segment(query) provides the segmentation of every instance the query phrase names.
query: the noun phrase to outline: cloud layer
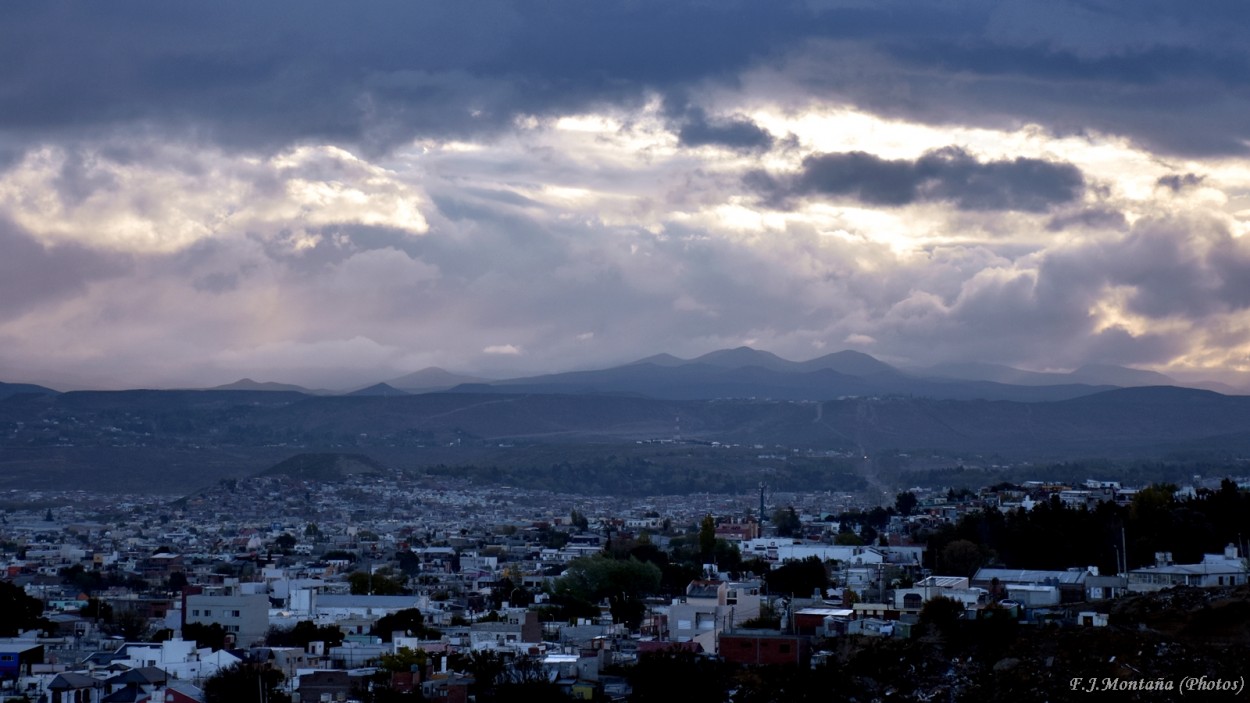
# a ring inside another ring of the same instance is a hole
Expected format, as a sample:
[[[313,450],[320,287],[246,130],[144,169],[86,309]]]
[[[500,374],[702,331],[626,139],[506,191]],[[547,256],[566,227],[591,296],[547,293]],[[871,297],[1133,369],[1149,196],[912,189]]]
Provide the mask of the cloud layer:
[[[975,359],[1046,370],[1113,362],[1234,380],[1250,368],[1250,162],[1247,158],[1250,56],[1242,31],[1250,15],[1242,3],[955,2],[921,7],[901,2],[584,3],[558,0],[544,3],[213,5],[6,3],[0,16],[0,378],[68,386],[211,385],[245,376],[338,388],[369,384],[431,365],[491,376],[618,364],[662,351],[686,356],[748,343],[798,360],[849,346],[901,365]]]

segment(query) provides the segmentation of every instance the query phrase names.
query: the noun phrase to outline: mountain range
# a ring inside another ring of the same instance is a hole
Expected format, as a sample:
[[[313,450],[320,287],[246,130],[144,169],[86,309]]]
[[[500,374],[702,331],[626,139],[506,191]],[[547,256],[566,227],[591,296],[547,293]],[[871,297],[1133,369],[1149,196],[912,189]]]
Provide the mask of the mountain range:
[[[1165,386],[1114,389],[1058,400],[943,399],[908,395],[864,395],[819,401],[750,398],[686,399],[599,392],[541,393],[524,391],[522,386],[505,384],[492,390],[414,394],[385,393],[321,396],[289,391],[229,390],[169,390],[26,392],[0,397],[0,489],[74,486],[98,490],[181,490],[223,477],[260,471],[296,454],[361,453],[394,467],[477,465],[549,466],[586,452],[626,456],[649,447],[687,457],[694,445],[738,447],[728,461],[754,463],[793,451],[854,457],[906,452],[921,457],[1001,456],[1013,461],[1061,461],[1092,458],[1147,459],[1186,455],[1227,459],[1250,455],[1250,397]],[[749,366],[732,377],[767,380],[859,379],[827,369],[792,374]],[[684,369],[645,362],[628,367],[644,375]],[[709,377],[728,370],[701,363],[691,365]]]
[[[771,353],[746,347],[715,351],[689,360],[662,353],[617,367],[500,380],[465,383],[447,388],[454,392],[498,393],[623,394],[668,399],[763,398],[783,400],[828,400],[847,397],[902,396],[960,400],[1007,400],[1034,402],[1070,399],[1121,387],[1158,386],[1183,386],[1174,379],[1156,372],[1109,365],[1089,365],[1068,373],[1037,373],[991,364],[958,364],[902,370],[861,352],[844,350],[805,361],[790,361]],[[1237,389],[1206,383],[1195,387],[1235,394]]]
[[[847,397],[900,396],[960,400],[1005,400],[1036,402],[1070,399],[1117,388],[1149,386],[1172,386],[1205,389],[1229,395],[1242,393],[1238,388],[1211,382],[1185,384],[1159,372],[1109,365],[1088,365],[1066,373],[1026,371],[1003,365],[969,362],[899,369],[862,352],[843,350],[804,361],[790,361],[770,352],[744,347],[714,351],[688,360],[663,353],[614,367],[493,380],[432,367],[349,391],[347,395],[388,396],[442,392],[471,393],[628,395],[675,400],[742,398],[821,401]],[[291,384],[244,379],[209,390],[293,392],[316,395],[343,395],[328,390],[312,390]],[[0,398],[21,393],[56,393],[52,389],[26,384],[0,384]]]

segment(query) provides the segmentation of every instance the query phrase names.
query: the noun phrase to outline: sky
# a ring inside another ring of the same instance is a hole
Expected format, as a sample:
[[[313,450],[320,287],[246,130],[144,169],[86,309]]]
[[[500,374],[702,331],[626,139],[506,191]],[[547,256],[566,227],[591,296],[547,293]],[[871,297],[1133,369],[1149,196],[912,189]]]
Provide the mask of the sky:
[[[13,0],[0,4],[0,380],[96,388],[206,386],[249,378],[330,388],[362,386],[430,366],[495,377],[612,366],[662,352],[688,357],[745,344],[798,361],[849,348],[904,367],[973,360],[1057,372],[1089,364],[1116,364],[1241,384],[1250,362],[1250,4],[1234,1],[1157,1],[629,0],[618,1],[78,3]]]

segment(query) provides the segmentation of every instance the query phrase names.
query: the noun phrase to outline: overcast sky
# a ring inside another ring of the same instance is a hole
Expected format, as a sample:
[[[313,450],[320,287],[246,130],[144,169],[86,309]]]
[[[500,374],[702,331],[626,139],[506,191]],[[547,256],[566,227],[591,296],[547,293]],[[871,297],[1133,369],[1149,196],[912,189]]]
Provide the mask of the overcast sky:
[[[798,360],[852,348],[901,366],[977,360],[1047,371],[1105,362],[1231,381],[1250,368],[1250,7],[1246,2],[1061,1],[690,1],[69,3],[11,0],[0,12],[0,380],[101,387],[215,385],[242,377],[341,388],[384,380],[431,365],[490,376],[602,367],[664,351],[686,357],[746,344]]]

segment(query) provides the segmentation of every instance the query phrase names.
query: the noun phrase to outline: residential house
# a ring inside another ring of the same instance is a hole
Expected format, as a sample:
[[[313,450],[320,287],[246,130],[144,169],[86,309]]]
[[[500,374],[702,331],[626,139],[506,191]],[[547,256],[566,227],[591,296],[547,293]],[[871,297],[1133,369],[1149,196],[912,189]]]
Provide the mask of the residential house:
[[[502,622],[473,623],[470,627],[470,643],[473,650],[504,648],[515,648],[523,644],[534,644],[542,642],[542,628],[536,612],[525,609],[510,609],[504,612]]]
[[[1083,602],[1086,598],[1086,581],[1092,575],[1098,575],[1098,569],[1094,567],[1068,569],[1063,571],[1043,570],[1026,570],[991,568],[980,568],[972,578],[971,587],[987,589],[994,597],[1006,595],[1013,586],[1048,586],[1058,590],[1060,603]]]
[[[99,703],[104,696],[105,684],[103,680],[84,674],[72,672],[64,672],[56,675],[48,685],[47,690],[50,695],[50,703]]]
[[[741,630],[733,632],[725,632],[720,634],[718,645],[719,655],[728,661],[743,665],[790,665],[804,667],[809,664],[811,655],[810,641],[808,637],[771,630]]]
[[[22,675],[29,675],[33,665],[43,663],[45,650],[43,645],[33,640],[10,639],[0,641],[0,680],[13,680]]]
[[[728,583],[718,580],[696,580],[688,584],[685,597],[672,603],[670,607],[670,638],[679,642],[696,641],[707,651],[715,651],[716,636],[730,625],[731,611],[727,601]]]
[[[942,576],[929,576],[915,583],[914,587],[894,589],[894,608],[909,613],[919,613],[925,603],[939,596],[959,601],[967,608],[988,603],[988,592],[982,588],[971,588],[968,577]]]
[[[1229,544],[1222,554],[1204,554],[1202,562],[1195,564],[1173,564],[1170,553],[1156,553],[1156,566],[1129,570],[1127,577],[1127,587],[1130,592],[1144,592],[1160,590],[1178,585],[1209,587],[1241,585],[1248,582],[1247,564],[1236,546]]]

